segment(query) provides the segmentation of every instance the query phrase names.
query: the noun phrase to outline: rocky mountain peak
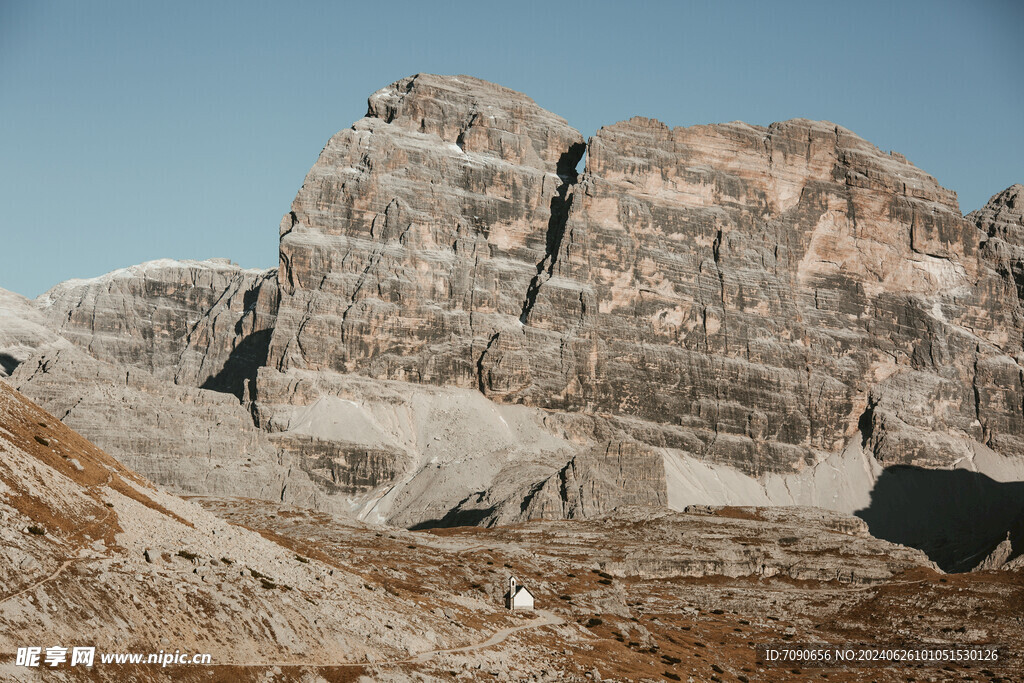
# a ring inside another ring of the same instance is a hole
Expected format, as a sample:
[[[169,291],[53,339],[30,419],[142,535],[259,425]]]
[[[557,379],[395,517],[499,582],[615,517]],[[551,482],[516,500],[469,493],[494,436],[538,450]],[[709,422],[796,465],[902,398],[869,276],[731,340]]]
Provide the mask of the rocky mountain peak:
[[[568,125],[564,119],[541,108],[528,96],[510,89],[466,75],[448,76],[418,74],[398,81],[376,92],[369,97],[367,118],[375,119],[423,134],[435,135],[443,142],[456,145],[463,152],[492,156],[514,163],[551,171],[551,165],[567,164],[563,156],[572,149],[576,156],[572,168],[582,155],[582,136]]]
[[[767,127],[752,125],[741,121],[671,128],[658,120],[637,116],[628,120],[601,128],[591,141],[587,170],[600,175],[605,169],[601,152],[606,143],[616,146],[615,155],[622,159],[631,159],[623,148],[636,138],[658,147],[661,154],[652,161],[664,160],[671,164],[707,164],[714,159],[716,166],[739,169],[745,166],[748,173],[803,179],[809,176],[820,182],[841,182],[851,186],[935,202],[952,211],[960,213],[955,192],[941,187],[935,178],[914,166],[902,154],[882,151],[851,131],[831,122],[797,118],[771,124]]]
[[[1014,184],[991,198],[984,207],[968,215],[989,238],[998,238],[1014,244],[1024,246],[1024,185]]]
[[[988,205],[993,205],[1003,207],[1010,211],[1019,215],[1024,215],[1024,185],[1019,183],[1015,183],[989,200]]]

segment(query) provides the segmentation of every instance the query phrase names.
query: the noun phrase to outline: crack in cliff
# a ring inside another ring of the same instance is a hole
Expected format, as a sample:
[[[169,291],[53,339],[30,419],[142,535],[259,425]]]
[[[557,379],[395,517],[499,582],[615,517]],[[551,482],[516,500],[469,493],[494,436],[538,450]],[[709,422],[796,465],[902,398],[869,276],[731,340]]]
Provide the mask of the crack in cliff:
[[[486,394],[486,386],[484,380],[484,367],[483,365],[485,356],[499,336],[501,332],[495,332],[490,337],[484,349],[478,358],[476,365],[478,390],[483,394]]]
[[[474,125],[479,117],[478,111],[474,108],[468,122],[460,131],[456,139],[455,143],[461,151],[465,152],[465,138],[466,134]]]
[[[541,286],[552,277],[564,236],[573,198],[572,190],[578,179],[576,167],[586,150],[585,143],[575,143],[561,155],[557,163],[556,170],[561,181],[550,203],[550,214],[546,235],[545,256],[537,263],[535,275],[528,286],[519,321],[525,325],[534,306]]]
[[[722,269],[721,258],[721,252],[723,241],[723,230],[719,228],[712,245],[712,254],[715,265],[719,287],[719,292],[722,305],[722,313],[720,325],[722,330],[725,349],[728,350],[728,331],[726,323],[726,308],[725,285],[724,273]],[[706,332],[706,321],[705,323],[705,334]]]
[[[194,336],[199,330],[200,326],[204,322],[208,323],[216,318],[216,311],[223,303],[229,308],[230,300],[238,294],[243,280],[241,276],[236,274],[232,277],[213,303],[200,312],[195,322],[191,323],[186,319],[186,333],[184,339],[184,344],[177,356],[176,366],[181,370],[183,359],[190,350],[198,350],[193,348]],[[196,288],[196,274],[192,272],[192,289]],[[239,331],[236,325],[235,333],[238,335]],[[258,283],[253,285],[258,288]],[[175,382],[177,383],[177,376]]]
[[[987,422],[983,414],[981,392],[978,385],[979,381],[979,363],[981,352],[981,347],[979,343],[976,348],[973,366],[972,388],[974,409],[976,420],[979,424],[982,434],[981,442],[987,446],[991,445],[992,435],[988,427]]]
[[[279,240],[291,233],[298,222],[297,213],[292,209],[285,217],[282,221],[282,226],[285,219],[291,221],[287,229],[282,229],[279,236]]]
[[[858,430],[861,436],[861,448],[866,449],[871,442],[874,435],[874,431],[875,423],[874,419],[875,403],[869,395],[866,407],[858,419]]]

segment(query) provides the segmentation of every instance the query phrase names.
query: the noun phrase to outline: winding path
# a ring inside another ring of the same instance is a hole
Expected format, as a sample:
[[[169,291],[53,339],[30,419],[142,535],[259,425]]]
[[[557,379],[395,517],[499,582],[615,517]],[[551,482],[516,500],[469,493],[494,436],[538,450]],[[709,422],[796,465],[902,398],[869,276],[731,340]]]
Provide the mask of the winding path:
[[[58,568],[52,573],[46,577],[10,595],[0,599],[0,605],[29,592],[34,590],[40,586],[49,582],[57,578],[74,562],[79,558],[65,559]]]
[[[0,598],[0,605],[36,589],[36,588],[56,579],[73,563],[87,559],[79,556],[63,560],[59,567],[51,574],[8,596]],[[81,528],[82,533],[89,528],[102,524],[110,517],[112,510],[107,508],[101,518],[88,523]],[[90,492],[102,488],[108,486],[112,479],[112,475],[108,470],[106,481],[100,484],[89,487]]]
[[[424,652],[405,660],[386,663],[424,663],[436,655],[441,654],[470,652],[494,646],[503,642],[511,635],[526,630],[557,625],[564,623],[564,619],[550,612],[543,610],[537,610],[538,617],[526,624],[502,629],[496,632],[488,640],[475,644],[454,648]]]
[[[428,651],[403,659],[371,661],[351,661],[339,663],[324,663],[312,664],[302,661],[285,661],[215,664],[212,666],[272,667],[306,667],[314,669],[326,667],[351,667],[355,669],[377,669],[408,664],[421,664],[440,654],[451,654],[475,651],[499,645],[515,633],[565,623],[563,618],[544,610],[536,610],[537,617],[529,622],[518,626],[501,629],[494,633],[486,640],[474,644],[453,648]]]

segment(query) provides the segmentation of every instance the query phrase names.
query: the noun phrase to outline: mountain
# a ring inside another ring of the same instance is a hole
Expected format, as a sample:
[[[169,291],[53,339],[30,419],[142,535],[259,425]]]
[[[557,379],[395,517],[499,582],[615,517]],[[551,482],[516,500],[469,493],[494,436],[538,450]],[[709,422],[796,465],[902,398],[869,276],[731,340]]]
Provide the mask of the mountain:
[[[681,510],[690,504],[813,505],[878,519],[877,485],[891,469],[966,470],[1002,485],[1023,479],[1024,200],[1017,184],[965,218],[953,193],[896,152],[883,152],[837,124],[796,119],[761,127],[738,122],[677,129],[640,117],[602,128],[590,140],[524,95],[473,77],[418,75],[398,81],[370,96],[366,117],[330,138],[280,225],[280,256],[277,271],[245,271],[227,262],[152,262],[90,280],[62,283],[32,303],[2,304],[35,326],[0,348],[15,386],[147,477],[180,492],[258,497],[405,527],[509,523],[541,518],[592,518],[628,504]],[[1010,529],[997,514],[950,563],[991,553]],[[921,547],[936,528],[881,530]],[[932,478],[916,477],[914,495],[933,499]],[[954,529],[971,511],[965,502],[953,517]]]

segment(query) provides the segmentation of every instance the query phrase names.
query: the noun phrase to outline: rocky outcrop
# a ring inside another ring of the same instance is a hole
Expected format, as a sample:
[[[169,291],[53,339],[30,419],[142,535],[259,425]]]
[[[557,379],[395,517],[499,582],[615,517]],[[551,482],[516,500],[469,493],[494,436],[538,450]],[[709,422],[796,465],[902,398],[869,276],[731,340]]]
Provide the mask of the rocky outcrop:
[[[1000,542],[992,552],[971,571],[983,571],[999,569],[1006,565],[1013,555],[1013,546],[1008,534],[1006,539]]]
[[[8,299],[0,314],[33,326],[35,342],[5,345],[15,355],[18,348],[36,346],[30,353],[23,353],[10,379],[15,386],[140,473],[179,492],[193,494],[214,491],[226,494],[301,501],[330,509],[324,493],[310,483],[302,469],[291,470],[288,456],[280,457],[264,433],[255,429],[247,403],[240,402],[265,359],[277,301],[275,271],[244,270],[222,258],[204,262],[163,260],[119,270],[97,278],[64,282],[42,295],[32,306]]]
[[[67,341],[50,329],[44,316],[35,309],[31,301],[15,293],[0,289],[0,377],[7,377],[22,363],[37,354],[53,348],[70,346]]]
[[[419,527],[463,525],[468,521],[485,526],[521,523],[538,520],[565,519],[594,519],[625,506],[668,507],[667,485],[663,453],[636,442],[610,442],[599,446],[582,449],[557,471],[541,479],[515,483],[509,476],[483,491],[462,501],[437,523],[421,523]]]
[[[46,353],[21,365],[10,378],[13,385],[25,390],[66,424],[84,434],[91,434],[123,464],[179,493],[200,494],[216,491],[226,495],[250,496],[301,503],[325,509],[333,509],[325,492],[312,484],[301,468],[293,468],[291,459],[280,456],[264,432],[254,429],[250,412],[232,395],[170,383],[142,370],[102,362],[74,346]]]
[[[1006,285],[1002,295],[1007,306],[1014,314],[1014,320],[1018,333],[1022,328],[1022,301],[1024,297],[1024,185],[1016,184],[989,199],[986,206],[968,215],[967,220],[972,221],[982,234],[983,241],[981,250],[985,259],[1002,277]],[[1011,341],[1020,344],[1019,336]]]
[[[856,584],[876,584],[910,569],[922,567],[935,568],[919,550],[884,543],[868,534],[866,525],[858,519],[815,508],[791,507],[780,509],[745,507],[693,506],[683,512],[665,515],[653,520],[607,517],[608,522],[616,528],[609,536],[617,537],[631,526],[644,528],[644,543],[619,545],[620,558],[603,563],[605,570],[613,576],[638,576],[646,578],[664,578],[720,576],[729,577],[752,576],[767,578],[779,576],[801,581],[833,581]]]
[[[528,494],[520,505],[516,520],[546,519],[584,519],[598,517],[624,505],[640,505],[654,507],[667,507],[667,499],[663,460],[660,454],[645,446],[630,442],[615,442],[576,455],[565,467]]]
[[[276,273],[272,270],[244,270],[225,259],[214,259],[203,262],[162,260],[118,270],[97,278],[63,282],[41,296],[38,308],[52,330],[98,359],[118,365],[145,370],[155,377],[184,385],[242,395],[243,382],[255,379],[256,369],[265,363],[277,306]]]

